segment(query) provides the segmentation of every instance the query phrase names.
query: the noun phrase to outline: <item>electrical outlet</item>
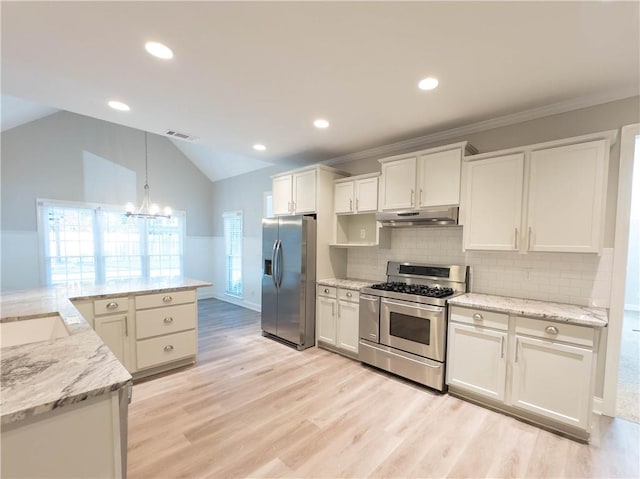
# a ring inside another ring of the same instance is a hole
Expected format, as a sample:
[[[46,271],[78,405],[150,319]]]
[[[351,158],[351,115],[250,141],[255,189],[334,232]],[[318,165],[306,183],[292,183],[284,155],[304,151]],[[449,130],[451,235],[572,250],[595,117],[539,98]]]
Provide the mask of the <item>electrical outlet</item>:
[[[365,229],[361,229],[360,232],[360,238],[363,239],[366,237],[366,233]]]

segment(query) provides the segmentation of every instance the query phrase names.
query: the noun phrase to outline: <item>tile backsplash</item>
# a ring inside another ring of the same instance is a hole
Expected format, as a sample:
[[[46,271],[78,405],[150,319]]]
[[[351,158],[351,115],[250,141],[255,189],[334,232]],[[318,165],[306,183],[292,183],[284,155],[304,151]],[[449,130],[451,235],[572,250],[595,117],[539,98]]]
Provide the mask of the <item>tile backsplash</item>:
[[[347,277],[381,281],[386,280],[386,265],[389,260],[421,263],[448,264],[465,264],[471,267],[471,292],[482,293],[601,307],[609,307],[613,254],[613,248],[605,248],[601,255],[580,253],[533,253],[521,254],[513,252],[462,251],[462,227],[444,227],[440,228],[398,228],[391,231],[391,249],[381,249],[373,247],[350,248],[348,252]]]

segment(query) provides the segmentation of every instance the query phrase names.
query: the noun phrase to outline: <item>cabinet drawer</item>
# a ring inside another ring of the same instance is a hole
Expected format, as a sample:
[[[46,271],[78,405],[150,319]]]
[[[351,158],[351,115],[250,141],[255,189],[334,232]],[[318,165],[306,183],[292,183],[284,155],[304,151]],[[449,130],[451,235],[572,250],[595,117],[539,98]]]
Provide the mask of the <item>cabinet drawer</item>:
[[[196,298],[196,294],[195,290],[189,290],[187,291],[176,291],[143,295],[139,295],[135,298],[137,310],[141,309],[154,308],[165,306],[180,304],[191,303],[195,302]]]
[[[337,292],[338,299],[346,301],[355,302],[359,302],[359,293],[360,292],[352,290],[339,288]]]
[[[128,310],[128,299],[127,295],[122,297],[118,297],[94,301],[94,311],[95,315],[118,313],[127,312]]]
[[[191,329],[195,329],[197,321],[195,303],[138,311],[136,314],[136,337],[139,339],[168,334]]]
[[[317,285],[317,295],[329,297],[336,298],[337,294],[337,288],[335,287],[321,285]]]
[[[529,336],[590,347],[593,347],[593,328],[571,324],[521,317],[516,318],[516,334]]]
[[[508,330],[508,314],[489,311],[471,309],[454,306],[450,310],[450,320],[456,322],[491,328],[505,331]]]
[[[137,341],[137,365],[138,369],[142,369],[182,359],[191,356],[195,356],[197,352],[197,338],[195,329],[170,335]]]

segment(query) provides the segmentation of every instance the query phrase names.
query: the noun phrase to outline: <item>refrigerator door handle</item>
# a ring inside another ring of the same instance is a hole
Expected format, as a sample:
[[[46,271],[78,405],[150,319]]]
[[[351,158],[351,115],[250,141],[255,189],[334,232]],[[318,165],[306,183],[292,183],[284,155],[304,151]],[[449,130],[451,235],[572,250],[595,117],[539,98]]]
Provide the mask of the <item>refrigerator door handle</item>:
[[[277,247],[279,240],[275,240],[273,244],[272,253],[272,280],[275,287],[278,288],[277,277]]]
[[[283,256],[282,243],[279,239],[278,241],[277,248],[277,266],[278,264],[277,273],[278,278],[277,281],[278,281],[277,285],[278,289],[280,288],[282,284],[283,272]]]

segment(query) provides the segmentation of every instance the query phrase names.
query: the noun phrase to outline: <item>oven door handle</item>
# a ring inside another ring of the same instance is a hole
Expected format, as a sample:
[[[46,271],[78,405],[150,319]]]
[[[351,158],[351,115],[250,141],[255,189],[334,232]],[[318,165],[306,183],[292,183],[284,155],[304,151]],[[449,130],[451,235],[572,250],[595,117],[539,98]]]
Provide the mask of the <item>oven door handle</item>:
[[[432,306],[419,303],[408,302],[398,301],[391,300],[387,298],[382,298],[381,301],[386,304],[389,304],[403,307],[416,308],[418,309],[436,313],[440,313],[444,311],[443,307]]]

